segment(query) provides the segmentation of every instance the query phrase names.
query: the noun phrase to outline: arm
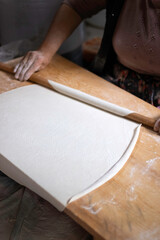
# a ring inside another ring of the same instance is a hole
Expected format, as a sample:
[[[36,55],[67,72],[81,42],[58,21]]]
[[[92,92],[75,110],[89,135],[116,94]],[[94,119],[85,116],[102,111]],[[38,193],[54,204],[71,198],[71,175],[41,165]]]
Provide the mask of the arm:
[[[76,27],[79,25],[83,18],[85,18],[97,13],[97,12],[106,7],[107,0],[87,0],[83,1],[79,0],[63,0],[64,4],[60,8],[55,17],[52,23],[49,31],[43,43],[40,48],[36,51],[30,51],[15,68],[14,73],[15,71],[15,77],[21,81],[29,79],[32,74],[36,71],[43,69],[51,60],[51,59],[68,36],[69,37]]]
[[[75,10],[74,10],[69,6],[63,3],[56,15],[52,23],[49,31],[43,43],[40,48],[36,51],[31,51],[27,53],[20,63],[16,66],[14,70],[16,79],[17,79],[21,80],[19,81],[28,80],[30,77],[34,72],[44,68],[51,60],[51,59],[56,52],[64,41],[74,30],[80,23],[82,19]]]

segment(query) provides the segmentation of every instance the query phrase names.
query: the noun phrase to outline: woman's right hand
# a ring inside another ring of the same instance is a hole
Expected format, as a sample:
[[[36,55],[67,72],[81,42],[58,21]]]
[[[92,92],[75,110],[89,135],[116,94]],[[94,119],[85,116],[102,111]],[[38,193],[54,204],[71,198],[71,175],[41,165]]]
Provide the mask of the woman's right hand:
[[[48,32],[44,41],[40,47],[41,48],[37,51],[31,51],[27,53],[25,57],[21,60],[19,64],[17,64],[14,70],[15,74],[15,78],[21,80],[19,81],[24,81],[28,80],[33,73],[42,69],[47,66],[51,59],[60,47],[65,40],[69,37],[76,27],[80,24],[82,20],[81,18],[76,11],[69,6],[65,4],[62,4],[51,24],[49,32]]]
[[[14,69],[15,77],[15,78],[20,80],[21,81],[26,81],[30,78],[33,73],[38,71],[44,68],[48,65],[51,60],[52,57],[45,54],[39,50],[35,51],[29,51],[20,62],[16,65]]]

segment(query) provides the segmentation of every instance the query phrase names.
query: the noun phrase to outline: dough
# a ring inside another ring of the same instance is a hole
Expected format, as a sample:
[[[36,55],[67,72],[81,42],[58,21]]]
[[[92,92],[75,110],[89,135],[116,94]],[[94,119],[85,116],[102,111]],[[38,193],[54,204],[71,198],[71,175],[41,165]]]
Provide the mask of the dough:
[[[129,157],[136,143],[139,133],[140,125],[125,119],[65,96],[61,94],[36,85],[31,85],[7,92],[0,95],[0,167],[3,172],[16,181],[32,190],[47,200],[59,210],[62,211],[68,203],[96,188],[114,176],[123,166]]]
[[[74,89],[64,85],[58,83],[50,80],[48,80],[49,83],[54,90],[65,95],[89,104],[93,106],[97,107],[101,109],[117,115],[120,116],[126,116],[132,113],[135,113],[132,111],[127,109],[116,105],[101,99],[90,95],[76,89]]]

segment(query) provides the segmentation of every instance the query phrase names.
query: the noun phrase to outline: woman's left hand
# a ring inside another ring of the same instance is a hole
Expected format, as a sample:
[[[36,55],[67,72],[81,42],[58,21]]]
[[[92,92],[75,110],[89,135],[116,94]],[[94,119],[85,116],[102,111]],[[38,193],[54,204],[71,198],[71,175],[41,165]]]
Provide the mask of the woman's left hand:
[[[154,126],[154,131],[158,132],[160,135],[160,117],[156,122]]]

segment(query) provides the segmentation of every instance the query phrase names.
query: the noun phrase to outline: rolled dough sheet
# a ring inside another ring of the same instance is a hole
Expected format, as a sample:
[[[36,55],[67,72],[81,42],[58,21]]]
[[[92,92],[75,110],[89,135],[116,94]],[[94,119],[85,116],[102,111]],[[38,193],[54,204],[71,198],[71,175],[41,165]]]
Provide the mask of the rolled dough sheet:
[[[75,89],[69,87],[53,81],[49,80],[48,81],[48,82],[54,90],[65,95],[89,104],[93,106],[97,107],[105,111],[107,111],[111,113],[113,113],[119,116],[126,116],[134,112],[130,110],[119,106],[111,103],[107,101],[101,99],[85,93],[79,90]]]
[[[140,125],[125,119],[88,105],[48,89],[35,85],[31,85],[7,92],[0,95],[0,167],[3,172],[16,181],[32,190],[55,206],[58,210],[62,211],[68,203],[80,197],[98,187],[111,178],[121,169],[128,159],[136,143],[139,133]]]

